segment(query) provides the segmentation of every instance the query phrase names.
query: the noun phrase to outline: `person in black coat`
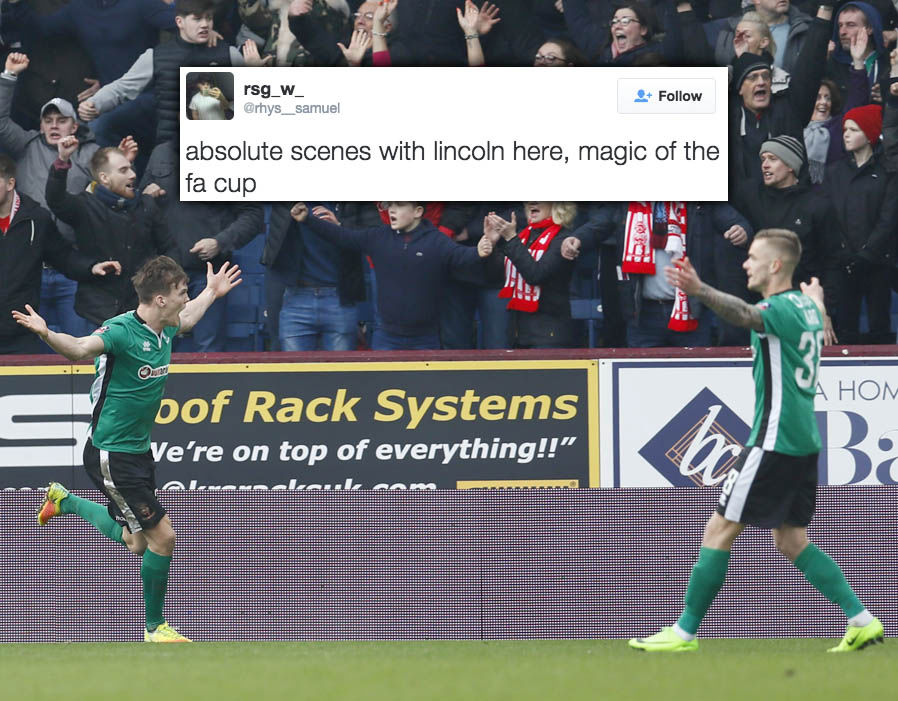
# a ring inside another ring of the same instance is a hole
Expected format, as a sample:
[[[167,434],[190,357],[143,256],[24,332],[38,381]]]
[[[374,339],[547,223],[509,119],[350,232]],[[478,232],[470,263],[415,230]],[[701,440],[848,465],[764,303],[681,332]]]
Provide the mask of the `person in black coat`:
[[[26,305],[39,311],[42,270],[43,264],[47,262],[70,278],[83,281],[120,273],[121,267],[117,261],[98,261],[80,253],[61,236],[50,214],[32,199],[16,190],[15,162],[6,155],[0,155],[0,254],[0,354],[30,354],[42,352],[38,337],[16,323],[11,316],[12,311],[26,312]]]
[[[804,45],[798,57],[788,89],[772,93],[772,73],[769,61],[765,57],[745,52],[734,60],[729,108],[730,192],[734,190],[739,181],[752,180],[761,184],[759,150],[762,143],[775,136],[788,135],[800,140],[804,130],[812,115],[819,86],[822,80],[829,37],[832,8],[821,6],[807,33]]]
[[[893,265],[898,223],[898,176],[887,172],[882,153],[877,148],[882,128],[882,108],[878,105],[869,105],[848,111],[843,118],[843,140],[848,156],[831,165],[827,170],[824,182],[827,197],[831,202],[841,240],[838,273],[841,305],[834,311],[835,330],[842,343],[853,344],[862,342],[859,329],[861,303],[866,302],[870,333],[863,342],[882,344],[894,342],[890,316],[891,297],[890,278]]]
[[[763,185],[750,180],[742,180],[731,193],[732,203],[748,219],[755,231],[772,228],[791,230],[798,235],[802,248],[802,254],[794,276],[794,283],[809,282],[812,276],[819,278],[824,287],[827,310],[837,310],[839,293],[837,269],[841,248],[832,210],[825,198],[811,187],[805,174],[807,165],[804,147],[800,140],[790,136],[777,136],[763,143],[760,150]],[[824,322],[826,344],[836,343],[831,317],[827,316]]]
[[[66,191],[67,170],[71,167],[70,157],[78,147],[77,137],[68,136],[57,143],[59,158],[51,165],[46,188],[46,200],[53,214],[73,227],[78,250],[89,257],[118,260],[121,264],[121,274],[80,282],[76,296],[75,309],[78,314],[96,324],[137,307],[137,296],[130,279],[148,258],[162,253],[178,260],[177,246],[153,197],[135,193],[136,177],[128,157],[118,148],[106,147],[97,151],[91,161],[91,170],[95,181],[87,190],[74,195]]]
[[[524,202],[524,210],[529,224],[518,233],[515,213],[508,222],[492,212],[484,219],[484,238],[497,244],[493,264],[502,264],[505,272],[505,285],[499,293],[500,297],[509,299],[512,346],[519,348],[562,348],[571,346],[575,337],[570,305],[570,286],[575,264],[561,254],[562,244],[576,215],[576,207],[573,203],[551,202]]]
[[[153,195],[178,248],[178,259],[189,277],[189,296],[194,299],[207,285],[207,263],[212,262],[214,270],[219,270],[224,262],[231,260],[231,255],[254,239],[264,228],[264,217],[262,206],[250,203],[224,203],[181,202],[178,195],[178,153],[174,142],[165,142],[154,149],[140,185],[141,192]],[[191,331],[192,349],[197,352],[224,352],[226,343],[226,304],[212,306]],[[184,350],[176,345],[176,350]]]

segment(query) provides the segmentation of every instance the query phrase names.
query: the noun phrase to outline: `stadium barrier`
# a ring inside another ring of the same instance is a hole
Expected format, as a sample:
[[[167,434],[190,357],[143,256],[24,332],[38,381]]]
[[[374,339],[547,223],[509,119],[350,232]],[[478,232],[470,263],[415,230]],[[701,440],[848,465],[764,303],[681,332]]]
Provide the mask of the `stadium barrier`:
[[[508,353],[444,354],[292,354],[284,356],[185,356],[167,386],[171,409],[154,431],[161,483],[174,482],[161,497],[179,532],[167,609],[169,620],[199,640],[605,638],[647,633],[674,620],[718,484],[750,422],[751,385],[745,351]],[[140,639],[142,605],[137,559],[72,516],[38,529],[33,516],[41,496],[32,489],[52,478],[87,487],[76,456],[91,368],[40,358],[7,358],[0,370],[0,573],[0,642]],[[839,562],[865,604],[884,620],[888,636],[898,616],[892,586],[898,574],[894,424],[894,359],[881,356],[891,346],[826,356],[817,401],[824,439],[818,512],[810,536]],[[773,548],[768,534],[750,529],[737,543],[726,585],[702,629],[703,636],[840,636],[844,620],[838,608],[822,599]],[[356,447],[367,437],[371,442],[358,460],[344,448],[354,481],[326,456],[286,470],[248,459],[227,467],[224,445],[268,445],[270,463],[284,440],[294,445],[323,446],[332,460],[342,445]],[[269,396],[331,397],[344,388],[343,418],[350,398],[358,395],[354,420],[278,422],[279,401],[265,409]],[[413,405],[371,402],[387,390],[397,397],[456,397],[454,418],[442,421]],[[469,460],[421,452],[466,441]],[[518,401],[519,416],[510,418],[511,397],[549,395],[545,418],[542,404]],[[517,446],[517,454],[490,457],[494,439]],[[188,447],[191,440],[206,447],[202,467]],[[531,486],[584,487],[591,484],[609,489],[523,489]],[[223,388],[235,393],[218,404],[219,422],[211,421]],[[375,413],[398,414],[396,420],[376,421]],[[522,462],[520,445],[533,452]]]
[[[166,606],[167,619],[195,640],[620,638],[649,633],[676,620],[706,518],[716,502],[716,490],[679,487],[666,489],[481,490],[317,492],[169,492],[162,497],[179,533]],[[3,493],[0,539],[0,642],[140,641],[143,608],[138,559],[73,516],[60,518],[39,529],[33,519],[38,493]],[[727,580],[700,633],[709,637],[841,637],[845,621],[840,609],[822,598],[773,547],[768,534],[750,528],[736,543]],[[887,636],[898,634],[894,583],[898,577],[896,486],[821,487],[811,537],[838,561],[863,602],[884,621]]]

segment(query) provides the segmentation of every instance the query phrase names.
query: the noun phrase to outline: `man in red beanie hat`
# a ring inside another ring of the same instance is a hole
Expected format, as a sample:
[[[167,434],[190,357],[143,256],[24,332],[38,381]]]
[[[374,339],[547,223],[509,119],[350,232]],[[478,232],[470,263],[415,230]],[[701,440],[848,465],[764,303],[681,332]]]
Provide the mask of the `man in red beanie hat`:
[[[877,148],[882,130],[882,106],[868,105],[850,110],[843,116],[843,141],[848,155],[828,168],[824,184],[835,213],[841,240],[839,302],[834,314],[834,323],[837,335],[844,344],[862,343],[883,344],[894,342],[890,314],[891,293],[890,274],[894,256],[898,215],[898,178],[887,171],[881,151]],[[859,327],[862,302],[866,302],[869,332],[862,340]]]

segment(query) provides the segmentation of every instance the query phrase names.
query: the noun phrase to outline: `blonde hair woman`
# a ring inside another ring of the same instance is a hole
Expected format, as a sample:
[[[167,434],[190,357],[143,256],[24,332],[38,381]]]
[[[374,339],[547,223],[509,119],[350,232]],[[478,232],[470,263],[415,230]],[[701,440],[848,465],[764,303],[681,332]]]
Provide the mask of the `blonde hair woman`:
[[[573,324],[570,311],[570,286],[574,263],[561,255],[562,244],[576,216],[576,204],[567,202],[524,202],[524,210],[528,224],[518,233],[515,214],[509,222],[492,212],[484,218],[484,236],[479,245],[488,251],[494,245],[496,251],[495,262],[504,266],[505,283],[498,296],[507,299],[512,318],[511,322],[513,347],[522,348],[551,348],[570,347],[573,342]]]
[[[771,92],[776,93],[787,88],[790,80],[790,74],[782,68],[773,65],[773,58],[776,54],[777,46],[768,26],[759,13],[750,10],[744,14],[735,28],[733,43],[734,50],[737,57],[747,52],[749,53],[769,57],[772,68],[772,81]]]

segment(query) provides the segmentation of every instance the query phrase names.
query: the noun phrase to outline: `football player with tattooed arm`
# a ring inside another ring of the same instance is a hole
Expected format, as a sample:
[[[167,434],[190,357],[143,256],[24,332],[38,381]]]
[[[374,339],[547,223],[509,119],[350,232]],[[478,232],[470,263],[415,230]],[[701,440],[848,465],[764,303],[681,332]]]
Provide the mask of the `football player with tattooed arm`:
[[[755,407],[752,431],[740,457],[723,482],[718,507],[705,526],[701,549],[687,585],[684,610],[676,623],[649,637],[630,639],[629,646],[642,651],[675,652],[697,650],[696,632],[725,579],[732,544],[747,525],[770,530],[778,550],[790,560],[814,587],[843,610],[847,619],[846,635],[830,652],[856,651],[883,640],[883,624],[861,604],[836,562],[808,540],[807,529],[814,512],[821,441],[814,410],[820,355],[824,340],[823,319],[825,312],[823,290],[816,277],[794,290],[791,279],[801,256],[801,245],[796,233],[783,229],[767,229],[757,232],[744,265],[748,288],[764,298],[753,305],[703,283],[686,257],[665,269],[670,283],[711,308],[722,320],[751,330]]]

